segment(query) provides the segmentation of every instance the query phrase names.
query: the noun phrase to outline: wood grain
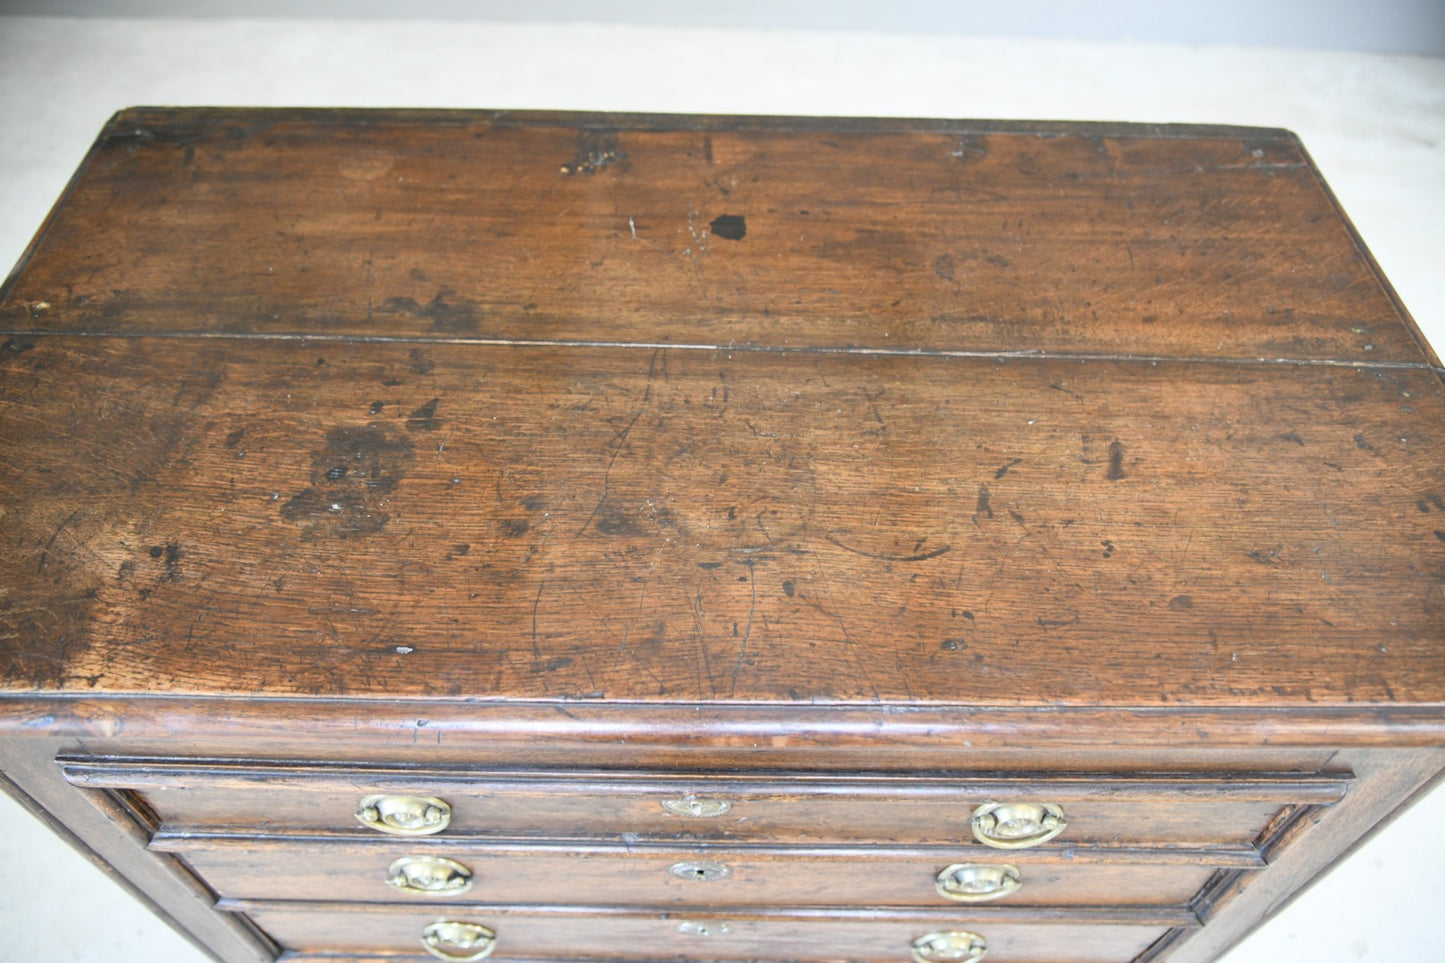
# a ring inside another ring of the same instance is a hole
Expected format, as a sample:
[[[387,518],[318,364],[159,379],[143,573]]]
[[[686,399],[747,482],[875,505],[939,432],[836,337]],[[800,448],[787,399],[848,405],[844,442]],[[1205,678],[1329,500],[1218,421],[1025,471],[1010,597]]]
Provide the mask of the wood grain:
[[[380,111],[134,110],[115,116],[0,305],[0,325],[19,330],[453,339],[513,339],[920,350],[1420,362],[1420,343],[1291,133],[1273,130],[832,120],[719,123],[717,118]]]
[[[0,416],[15,432],[0,472],[9,576],[0,643],[10,690],[539,699],[1079,705],[1329,704],[1445,701],[1441,592],[1445,568],[1442,385],[1432,372],[1348,367],[895,357],[553,347],[357,345],[43,337],[5,360]]]

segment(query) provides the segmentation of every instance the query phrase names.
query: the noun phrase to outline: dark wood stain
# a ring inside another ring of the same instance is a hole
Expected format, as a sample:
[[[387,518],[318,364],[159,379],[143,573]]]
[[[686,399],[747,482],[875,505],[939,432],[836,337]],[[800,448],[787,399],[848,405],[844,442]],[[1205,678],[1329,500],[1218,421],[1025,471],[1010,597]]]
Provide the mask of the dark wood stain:
[[[382,508],[412,462],[412,444],[403,437],[376,424],[354,427],[338,427],[326,433],[324,446],[312,455],[311,486],[299,491],[280,506],[280,517],[299,526],[305,539],[350,538],[375,534],[385,526],[390,517]],[[429,414],[418,421],[416,412],[406,422],[407,428],[433,428]],[[434,415],[436,399],[426,405]]]
[[[736,241],[742,240],[747,235],[747,228],[745,219],[742,215],[722,214],[712,220],[709,226],[713,235],[727,240]]]
[[[1125,476],[1123,464],[1125,449],[1121,442],[1113,440],[1108,447],[1109,461],[1107,475],[1108,480],[1115,481],[1122,480]]]
[[[437,431],[443,423],[436,414],[441,398],[434,398],[409,413],[406,422],[406,426],[409,430],[420,431]]]

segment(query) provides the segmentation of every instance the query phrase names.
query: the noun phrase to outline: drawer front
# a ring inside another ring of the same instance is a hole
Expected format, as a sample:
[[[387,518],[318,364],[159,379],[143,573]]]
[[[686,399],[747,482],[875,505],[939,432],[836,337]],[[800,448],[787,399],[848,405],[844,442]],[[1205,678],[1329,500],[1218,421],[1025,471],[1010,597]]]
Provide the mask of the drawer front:
[[[472,912],[466,906],[436,910],[361,907],[315,910],[283,904],[246,904],[241,907],[256,925],[289,951],[301,953],[360,954],[421,954],[422,931],[441,920],[481,925],[496,935],[492,960],[532,960],[745,961],[789,963],[910,963],[914,941],[931,933],[970,932],[984,938],[989,963],[1122,963],[1133,960],[1170,931],[1161,924],[1094,924],[1005,920],[964,916],[866,919],[833,914],[831,918],[751,917],[741,914],[631,914],[597,915],[524,911]]]
[[[65,775],[77,785],[129,790],[167,827],[370,833],[355,817],[364,799],[380,794],[443,800],[450,809],[445,836],[478,836],[771,841],[789,843],[851,841],[909,845],[959,845],[976,841],[972,820],[979,807],[993,802],[1058,807],[1067,823],[1052,844],[1183,846],[1249,843],[1291,806],[1331,804],[1343,796],[1348,781],[1342,776],[1216,777],[1205,775],[1141,778],[973,777],[845,777],[798,773],[750,777],[602,772],[540,773],[421,773],[384,770],[246,766],[67,761]]]
[[[1185,906],[1221,871],[1263,865],[1256,853],[1200,850],[1165,864],[1130,862],[1107,853],[1070,852],[1067,860],[1028,853],[1007,854],[975,847],[948,852],[880,853],[871,849],[794,851],[736,847],[686,848],[561,845],[475,847],[441,840],[357,842],[160,836],[151,848],[181,855],[215,892],[229,898],[365,902],[568,903],[583,905],[837,906],[1078,905]],[[415,887],[413,876],[431,875],[432,886]]]

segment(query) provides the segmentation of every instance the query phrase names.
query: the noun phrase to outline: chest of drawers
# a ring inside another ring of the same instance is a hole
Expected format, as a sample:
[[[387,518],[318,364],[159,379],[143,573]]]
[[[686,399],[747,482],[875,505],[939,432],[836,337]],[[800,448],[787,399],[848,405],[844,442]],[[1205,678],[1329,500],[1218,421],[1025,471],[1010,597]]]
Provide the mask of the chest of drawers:
[[[1244,128],[399,111],[134,109],[115,116],[5,288],[0,303],[0,560],[0,750],[6,788],[221,960],[828,961],[1191,963],[1213,959],[1435,779],[1445,765],[1445,399],[1439,366],[1290,133]]]

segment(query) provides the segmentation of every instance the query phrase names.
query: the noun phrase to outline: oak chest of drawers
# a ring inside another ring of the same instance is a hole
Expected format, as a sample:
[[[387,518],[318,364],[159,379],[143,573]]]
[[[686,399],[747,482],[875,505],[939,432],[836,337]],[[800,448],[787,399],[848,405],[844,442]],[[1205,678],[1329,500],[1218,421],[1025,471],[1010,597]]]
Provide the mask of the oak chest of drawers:
[[[0,709],[5,787],[221,960],[773,961],[1108,963],[1211,960],[1433,780],[1445,765],[1445,399],[1440,368],[1292,135],[1279,130],[1112,125],[379,111],[133,109],[115,116],[5,288],[0,305],[0,558]]]

